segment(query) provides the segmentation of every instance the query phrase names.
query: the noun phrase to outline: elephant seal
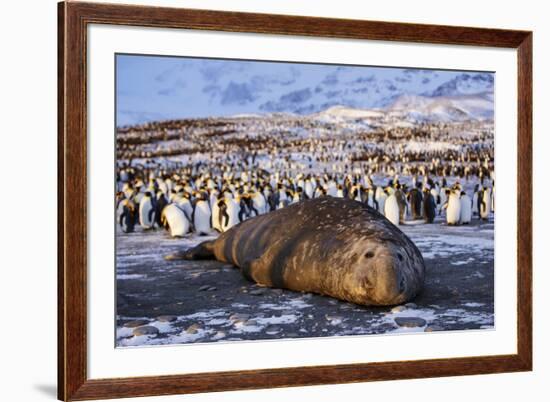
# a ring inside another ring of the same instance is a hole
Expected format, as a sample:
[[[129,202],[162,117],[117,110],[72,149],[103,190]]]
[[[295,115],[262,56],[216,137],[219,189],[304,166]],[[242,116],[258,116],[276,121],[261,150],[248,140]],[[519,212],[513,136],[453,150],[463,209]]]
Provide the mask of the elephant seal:
[[[425,266],[421,253],[408,237],[373,208],[354,200],[329,197],[322,197],[302,201],[279,210],[255,217],[238,224],[214,240],[204,242],[184,252],[166,256],[167,259],[214,259],[238,266],[246,278],[264,286],[316,293],[363,305],[392,305],[404,303],[417,295],[423,289]]]

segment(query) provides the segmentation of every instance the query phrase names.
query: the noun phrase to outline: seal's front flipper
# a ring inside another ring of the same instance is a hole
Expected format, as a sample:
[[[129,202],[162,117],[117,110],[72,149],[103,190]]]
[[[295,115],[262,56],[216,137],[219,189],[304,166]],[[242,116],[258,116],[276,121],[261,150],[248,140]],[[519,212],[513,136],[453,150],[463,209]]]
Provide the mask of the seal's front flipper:
[[[241,268],[241,271],[245,278],[262,286],[273,287],[279,287],[278,284],[275,284],[272,275],[272,271],[270,265],[269,256],[263,256],[245,262]]]
[[[165,256],[165,260],[202,260],[215,259],[214,255],[213,250],[214,241],[205,241],[196,246],[185,251],[167,255]]]
[[[176,252],[178,253],[169,254],[164,256],[164,259],[168,261],[176,260],[180,260],[185,259],[185,252]]]

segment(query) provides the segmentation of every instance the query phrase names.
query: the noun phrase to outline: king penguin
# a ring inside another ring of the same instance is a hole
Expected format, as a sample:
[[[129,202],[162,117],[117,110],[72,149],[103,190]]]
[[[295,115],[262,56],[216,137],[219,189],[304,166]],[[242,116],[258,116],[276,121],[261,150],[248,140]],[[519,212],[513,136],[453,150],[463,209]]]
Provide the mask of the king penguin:
[[[254,208],[257,212],[257,214],[263,214],[267,212],[267,204],[266,199],[262,193],[258,191],[254,191],[251,196],[252,202]]]
[[[219,217],[221,227],[221,231],[224,232],[228,230],[232,227],[241,222],[239,216],[242,215],[241,206],[239,202],[233,198],[226,198],[222,201],[224,205],[220,204],[220,208]]]
[[[408,194],[408,200],[411,207],[411,214],[413,220],[421,219],[423,215],[422,206],[423,196],[420,190],[422,183],[418,182],[414,188],[412,188]]]
[[[460,223],[461,211],[461,205],[460,196],[457,190],[450,190],[448,196],[445,206],[446,212],[446,218],[447,224],[452,225],[456,225]]]
[[[464,224],[468,224],[471,222],[472,212],[472,202],[469,196],[463,191],[461,192],[460,201],[460,223]]]
[[[151,193],[148,190],[143,196],[139,204],[139,220],[140,224],[145,230],[152,229],[155,223],[155,203]]]
[[[436,215],[436,210],[437,208],[436,203],[432,194],[428,189],[425,189],[423,199],[423,216],[426,223],[433,223]]]
[[[195,204],[193,209],[192,218],[195,230],[198,235],[207,235],[211,233],[211,212],[208,200],[204,193],[199,193]]]
[[[169,230],[171,237],[182,237],[190,231],[190,223],[183,210],[175,204],[169,204],[162,210],[161,217],[161,222],[162,226]]]
[[[397,226],[399,225],[400,221],[400,210],[397,198],[395,194],[391,194],[386,198],[384,205],[384,214],[387,219],[392,223]]]
[[[472,214],[475,215],[479,215],[479,203],[478,199],[480,194],[479,188],[479,184],[476,184],[474,190],[472,202]]]
[[[135,221],[135,206],[133,202],[129,199],[124,198],[119,204],[117,209],[118,215],[118,221],[121,228],[124,233],[130,233],[134,231]]]
[[[488,219],[491,207],[491,196],[490,189],[486,187],[485,186],[482,190],[478,200],[480,218],[484,220]]]
[[[168,205],[168,203],[164,194],[161,190],[158,190],[157,192],[155,204],[155,220],[158,227],[162,227],[163,226],[161,220],[162,212],[164,208]]]
[[[375,200],[378,207],[378,212],[382,213],[380,214],[385,214],[385,203],[387,199],[388,195],[387,194],[381,186],[377,186],[375,193]]]

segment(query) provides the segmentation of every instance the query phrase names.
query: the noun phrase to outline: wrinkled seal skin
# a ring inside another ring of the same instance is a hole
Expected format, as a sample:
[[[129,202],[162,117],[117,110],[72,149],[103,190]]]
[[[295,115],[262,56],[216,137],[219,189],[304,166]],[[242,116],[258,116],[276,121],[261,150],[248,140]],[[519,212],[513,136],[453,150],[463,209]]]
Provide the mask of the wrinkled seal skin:
[[[361,305],[390,305],[401,304],[414,298],[423,288],[425,267],[421,253],[409,238],[374,209],[354,200],[324,197],[300,202],[276,211],[244,221],[221,235],[216,240],[204,242],[186,252],[166,257],[170,259],[214,259],[236,265],[247,278],[261,285],[326,295]]]

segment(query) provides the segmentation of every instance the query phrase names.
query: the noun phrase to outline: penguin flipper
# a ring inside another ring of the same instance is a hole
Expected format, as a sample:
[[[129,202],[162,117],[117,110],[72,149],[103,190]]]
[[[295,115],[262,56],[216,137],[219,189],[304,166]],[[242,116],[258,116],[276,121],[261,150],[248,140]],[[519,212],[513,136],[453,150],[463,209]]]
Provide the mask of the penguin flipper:
[[[225,218],[225,224],[222,224],[222,228],[225,227],[227,227],[229,224],[229,216],[226,210],[224,210],[223,213],[223,218]]]
[[[150,223],[151,221],[152,226],[154,225],[155,221],[155,209],[153,208],[151,208],[148,214],[148,219]]]

